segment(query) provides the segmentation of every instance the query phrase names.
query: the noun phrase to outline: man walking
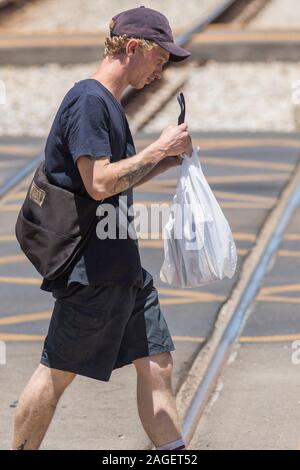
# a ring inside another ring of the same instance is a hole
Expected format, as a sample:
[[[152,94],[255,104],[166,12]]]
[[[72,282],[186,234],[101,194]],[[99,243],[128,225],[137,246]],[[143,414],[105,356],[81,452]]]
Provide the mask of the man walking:
[[[82,255],[70,272],[52,281],[44,279],[40,289],[51,292],[56,300],[39,367],[34,373],[22,394],[16,412],[12,448],[22,450],[39,448],[50,423],[61,395],[77,374],[108,382],[114,369],[133,363],[137,372],[137,401],[139,414],[143,427],[157,449],[185,449],[171,383],[173,365],[171,352],[175,349],[165,320],[160,309],[157,292],[151,275],[141,267],[137,241],[131,238],[100,239],[95,231],[91,235]],[[52,125],[45,147],[45,162],[48,178],[53,183],[75,193],[91,196],[95,200],[113,204],[118,212],[120,196],[127,196],[128,204],[132,204],[132,188],[179,163],[181,153],[192,154],[192,143],[185,124],[167,127],[155,142],[136,154],[128,123],[119,99],[128,85],[140,89],[153,80],[161,78],[164,62],[185,60],[190,53],[174,44],[171,29],[165,16],[155,10],[140,7],[117,14],[110,23],[110,38],[106,39],[104,57],[93,76],[75,83],[63,99]]]

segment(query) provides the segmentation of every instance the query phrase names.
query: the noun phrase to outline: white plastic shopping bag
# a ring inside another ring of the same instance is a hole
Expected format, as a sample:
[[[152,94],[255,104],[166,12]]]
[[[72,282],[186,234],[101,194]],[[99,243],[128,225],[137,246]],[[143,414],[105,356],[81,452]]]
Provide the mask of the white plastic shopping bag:
[[[199,148],[193,150],[192,156],[183,155],[184,160],[181,165],[181,172],[168,221],[163,230],[164,246],[164,252],[165,258],[160,273],[160,277],[162,281],[174,286],[187,287],[194,287],[222,279],[226,277],[231,278],[235,273],[237,262],[237,253],[230,227],[202,171],[199,156]]]

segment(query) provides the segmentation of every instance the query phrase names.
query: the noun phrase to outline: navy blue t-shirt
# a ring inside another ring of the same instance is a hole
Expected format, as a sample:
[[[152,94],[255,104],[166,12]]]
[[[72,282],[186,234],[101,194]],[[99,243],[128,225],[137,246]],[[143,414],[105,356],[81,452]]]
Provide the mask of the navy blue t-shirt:
[[[93,159],[110,156],[110,162],[116,162],[124,158],[128,158],[136,153],[132,137],[123,107],[108,89],[95,79],[86,79],[75,83],[65,96],[54,119],[45,147],[45,164],[48,177],[52,183],[81,195],[87,195],[76,161],[82,155],[86,155]],[[71,272],[51,281],[44,279],[40,287],[43,290],[49,291],[66,287],[72,282],[79,282],[85,285],[96,285],[105,282],[120,282],[141,287],[143,281],[137,240],[131,238],[123,239],[99,239],[95,230],[92,234],[80,258],[73,268]],[[133,204],[132,187],[113,198],[118,209],[119,201],[118,196],[127,196],[128,207]],[[129,223],[133,220],[129,217]]]

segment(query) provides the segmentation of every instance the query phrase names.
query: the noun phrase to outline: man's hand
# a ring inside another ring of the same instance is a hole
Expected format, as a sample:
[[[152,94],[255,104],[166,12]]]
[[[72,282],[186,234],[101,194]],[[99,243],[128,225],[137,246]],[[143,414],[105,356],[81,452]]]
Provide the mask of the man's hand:
[[[178,166],[182,164],[183,158],[180,154],[176,156],[169,156],[164,158],[159,164],[164,170],[162,171],[164,171],[175,166]],[[183,153],[190,157],[192,156],[193,151],[193,147],[191,138],[189,136],[189,140],[190,140],[186,149]]]
[[[173,167],[179,166],[183,163],[183,158],[180,154],[175,156],[169,156],[165,157],[157,163],[155,167],[143,178],[137,183],[136,182],[135,186],[138,186],[145,183],[150,180],[154,177],[164,172]],[[186,149],[184,153],[190,157],[191,157],[193,151],[193,147],[191,139],[189,145]]]
[[[161,160],[157,166],[161,168],[161,172],[163,172],[173,167],[179,166],[181,165],[183,161],[183,157],[181,155],[178,155],[174,156],[168,156]],[[190,157],[191,157],[193,152],[193,148],[192,141],[190,136],[188,136],[188,140],[189,140],[188,144],[184,152],[183,153]]]
[[[183,153],[187,153],[191,152],[191,138],[188,132],[188,127],[186,123],[184,123],[178,126],[171,125],[166,128],[162,133],[159,138],[156,142],[159,147],[162,148],[166,157],[175,155],[179,155]]]

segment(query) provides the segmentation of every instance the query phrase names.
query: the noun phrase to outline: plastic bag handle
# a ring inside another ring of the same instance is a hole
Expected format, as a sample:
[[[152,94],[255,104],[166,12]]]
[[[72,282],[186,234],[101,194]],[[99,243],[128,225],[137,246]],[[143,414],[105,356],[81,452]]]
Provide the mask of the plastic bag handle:
[[[185,110],[186,112],[185,99],[183,93],[180,93],[177,97],[177,99],[179,103],[181,110],[180,114],[178,118],[178,125],[182,124],[185,120]]]

